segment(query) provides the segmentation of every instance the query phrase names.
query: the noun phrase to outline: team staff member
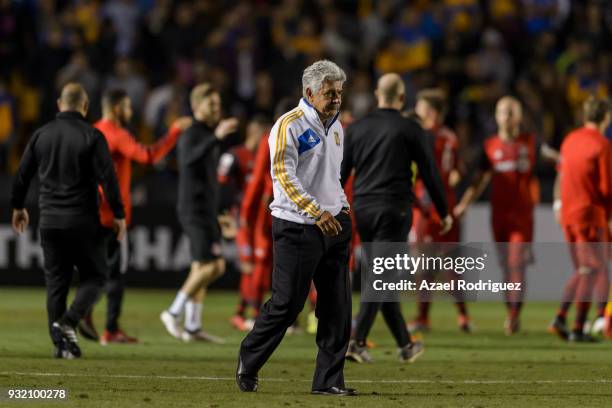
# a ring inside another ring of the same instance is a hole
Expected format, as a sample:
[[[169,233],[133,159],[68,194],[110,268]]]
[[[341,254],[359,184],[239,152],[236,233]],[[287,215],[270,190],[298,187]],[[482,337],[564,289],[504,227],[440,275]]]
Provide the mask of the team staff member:
[[[271,207],[273,219],[272,229],[274,253],[271,298],[264,304],[252,330],[241,343],[236,379],[240,390],[250,392],[257,391],[258,372],[278,345],[303,308],[313,280],[318,293],[316,312],[318,320],[317,344],[319,349],[312,386],[312,394],[337,395],[354,395],[356,390],[345,388],[343,371],[346,350],[350,334],[351,297],[348,271],[349,247],[351,236],[351,225],[346,197],[340,184],[340,167],[343,151],[343,129],[338,120],[342,90],[347,75],[336,64],[322,59],[306,68],[302,78],[303,97],[296,108],[282,116],[272,128],[269,139],[274,197]]]
[[[50,334],[55,347],[54,356],[58,358],[79,358],[81,354],[74,328],[96,300],[107,275],[107,265],[104,242],[98,215],[98,184],[102,185],[113,213],[113,228],[118,239],[123,239],[126,227],[124,210],[114,169],[105,138],[100,132],[88,124],[85,119],[88,108],[88,97],[81,84],[69,83],[63,89],[57,104],[60,110],[55,119],[35,132],[27,145],[14,181],[11,202],[13,208],[12,225],[16,232],[22,233],[30,222],[24,203],[31,180],[37,172],[40,184],[39,193],[40,220],[39,224],[47,292],[47,309]],[[66,310],[66,301],[75,266],[79,272],[79,286],[70,308]]]
[[[379,109],[348,127],[344,150],[344,159],[342,163],[342,182],[346,181],[354,168],[353,205],[358,231],[362,242],[406,242],[411,225],[413,195],[411,162],[416,162],[421,177],[440,217],[442,235],[452,228],[452,218],[448,215],[444,189],[425,132],[415,121],[402,117],[400,112],[405,100],[405,86],[398,74],[386,74],[379,79],[376,94]],[[412,342],[398,302],[362,302],[357,319],[354,337],[349,346],[347,358],[357,362],[371,361],[366,344],[368,334],[380,309],[397,343],[400,361],[413,361],[425,351],[421,342]]]
[[[191,124],[191,119],[187,117],[179,119],[171,126],[167,135],[151,146],[145,146],[137,142],[127,128],[133,114],[131,101],[127,93],[122,89],[111,89],[102,98],[103,118],[93,125],[103,133],[107,141],[116,172],[120,188],[121,197],[125,207],[126,223],[130,226],[132,209],[130,193],[132,161],[150,165],[157,163],[173,149],[181,132]],[[106,283],[107,304],[106,327],[100,339],[101,344],[116,343],[136,343],[137,339],[126,334],[119,326],[119,321],[124,292],[124,274],[127,269],[127,240],[122,241],[122,245],[113,237],[112,228],[113,215],[105,195],[101,194],[100,213],[101,224],[105,227],[105,233],[107,237],[107,253],[109,264],[109,276]],[[79,326],[80,331],[83,336],[92,340],[98,340],[98,335],[94,325],[90,311],[81,322]]]
[[[610,122],[610,105],[606,101],[591,97],[583,105],[584,126],[570,133],[562,142],[558,179],[559,190],[560,222],[570,249],[575,268],[574,274],[567,282],[563,302],[551,326],[552,330],[565,340],[577,342],[589,342],[595,340],[589,335],[582,332],[589,311],[591,298],[594,289],[599,310],[597,316],[603,316],[609,292],[608,261],[607,246],[601,243],[609,241],[608,234],[612,232],[612,151],[609,142],[603,134]],[[576,315],[573,329],[570,334],[566,326],[566,316],[573,297],[576,301]]]
[[[194,119],[192,126],[187,129],[178,142],[178,164],[179,172],[178,195],[178,217],[184,233],[189,238],[192,261],[189,275],[169,308],[163,312],[160,317],[168,332],[173,336],[188,341],[208,341],[220,343],[224,340],[202,331],[201,320],[202,309],[207,287],[225,272],[225,263],[221,255],[221,235],[217,219],[218,215],[220,190],[217,175],[220,147],[219,142],[238,129],[238,121],[234,118],[221,120],[221,100],[219,92],[208,83],[202,83],[194,88],[189,96]],[[185,311],[184,331],[180,326],[180,318]]]

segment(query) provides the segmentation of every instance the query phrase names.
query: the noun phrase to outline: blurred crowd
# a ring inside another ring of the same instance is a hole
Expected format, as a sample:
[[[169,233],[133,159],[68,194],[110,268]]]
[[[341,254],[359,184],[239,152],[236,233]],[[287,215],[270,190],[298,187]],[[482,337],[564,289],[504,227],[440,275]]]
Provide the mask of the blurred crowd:
[[[131,128],[142,142],[150,142],[161,136],[173,119],[188,112],[187,97],[190,88],[200,81],[210,81],[221,90],[225,113],[240,118],[243,124],[256,115],[273,116],[275,102],[286,96],[300,97],[302,68],[325,56],[342,66],[348,74],[343,109],[357,119],[374,107],[373,86],[379,74],[396,71],[405,79],[410,100],[422,87],[443,87],[449,98],[448,124],[456,130],[468,160],[482,140],[494,131],[493,104],[503,94],[514,93],[524,104],[525,130],[534,132],[539,140],[558,147],[565,132],[577,124],[579,107],[590,93],[607,97],[612,79],[612,2],[601,0],[309,0],[247,1],[207,0],[182,1],[170,0],[0,0],[0,171],[13,171],[33,129],[54,116],[58,91],[68,81],[82,82],[91,99],[90,120],[100,118],[100,95],[111,87],[122,87],[129,93],[136,111]]]

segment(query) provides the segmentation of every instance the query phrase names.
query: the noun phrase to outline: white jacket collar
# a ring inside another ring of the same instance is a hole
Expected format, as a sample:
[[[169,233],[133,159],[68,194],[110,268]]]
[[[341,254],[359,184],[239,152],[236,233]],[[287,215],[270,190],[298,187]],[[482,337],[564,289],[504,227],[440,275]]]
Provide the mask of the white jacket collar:
[[[318,113],[314,107],[304,98],[301,98],[298,106],[304,113],[306,119],[312,126],[316,126],[317,130],[321,131],[326,135],[337,119],[340,112],[336,113],[336,114],[329,123],[329,124],[326,128],[321,121]]]

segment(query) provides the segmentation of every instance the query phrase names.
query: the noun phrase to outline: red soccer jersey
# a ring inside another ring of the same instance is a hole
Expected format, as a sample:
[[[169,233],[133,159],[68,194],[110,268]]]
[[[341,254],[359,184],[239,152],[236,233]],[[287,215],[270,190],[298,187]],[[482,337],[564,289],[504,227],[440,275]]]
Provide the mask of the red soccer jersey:
[[[145,164],[153,164],[159,161],[174,147],[181,132],[179,128],[171,127],[167,135],[151,146],[146,146],[138,143],[126,129],[109,120],[102,119],[94,125],[106,138],[113,161],[120,189],[121,198],[124,204],[127,224],[131,223],[131,199],[130,195],[131,175],[131,162],[134,161]],[[100,216],[101,224],[106,227],[112,227],[114,216],[104,195],[99,187],[101,199],[100,204]]]
[[[583,226],[606,227],[608,215],[612,212],[612,155],[609,141],[598,131],[594,129],[583,127],[568,134],[561,146],[561,159],[559,167],[560,175],[560,188],[562,204],[561,211],[561,218],[562,224],[567,225],[577,224]]]
[[[533,192],[533,173],[536,161],[536,145],[534,136],[530,134],[521,134],[515,140],[504,141],[497,135],[488,138],[484,143],[480,164],[482,170],[488,170],[492,172],[490,201],[492,209],[493,221],[516,223],[525,222],[531,224],[533,209],[536,199]]]
[[[440,127],[431,131],[433,138],[433,149],[435,161],[445,189],[448,206],[451,208],[456,204],[456,195],[454,189],[450,186],[449,181],[450,175],[452,170],[457,168],[458,162],[458,139],[454,132],[446,127]],[[420,206],[419,210],[427,210],[433,223],[439,224],[439,217],[436,211],[432,211],[432,204],[422,180],[418,179],[415,185],[415,194],[418,200]]]

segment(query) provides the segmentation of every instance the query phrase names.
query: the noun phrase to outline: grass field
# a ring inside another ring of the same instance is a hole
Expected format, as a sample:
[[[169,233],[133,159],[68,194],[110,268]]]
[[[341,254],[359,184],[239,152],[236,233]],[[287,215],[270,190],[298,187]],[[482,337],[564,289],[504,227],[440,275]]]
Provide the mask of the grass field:
[[[400,365],[396,360],[396,350],[382,319],[378,320],[371,337],[379,346],[371,351],[376,362],[369,365],[346,364],[347,385],[358,388],[359,397],[319,397],[308,395],[316,350],[313,335],[288,336],[260,373],[260,391],[255,394],[240,394],[233,380],[237,351],[243,334],[233,330],[227,322],[235,307],[235,294],[220,292],[210,294],[205,307],[204,318],[206,329],[227,338],[227,345],[183,344],[166,334],[158,318],[159,312],[171,302],[172,291],[131,290],[127,294],[123,325],[140,338],[143,344],[103,346],[81,340],[84,357],[75,361],[53,360],[45,325],[44,292],[40,289],[0,288],[0,396],[0,406],[115,407],[189,406],[198,407],[317,406],[402,407],[583,406],[612,406],[612,342],[584,345],[564,344],[544,331],[555,307],[549,304],[530,304],[525,307],[522,333],[512,338],[505,337],[501,329],[504,313],[502,304],[483,303],[470,305],[477,331],[469,336],[456,331],[454,309],[450,303],[434,304],[432,318],[434,330],[425,336],[426,354],[413,365]],[[68,400],[54,402],[10,401],[5,398],[8,388],[67,389],[69,394]],[[96,323],[102,328],[104,303],[96,308]]]

